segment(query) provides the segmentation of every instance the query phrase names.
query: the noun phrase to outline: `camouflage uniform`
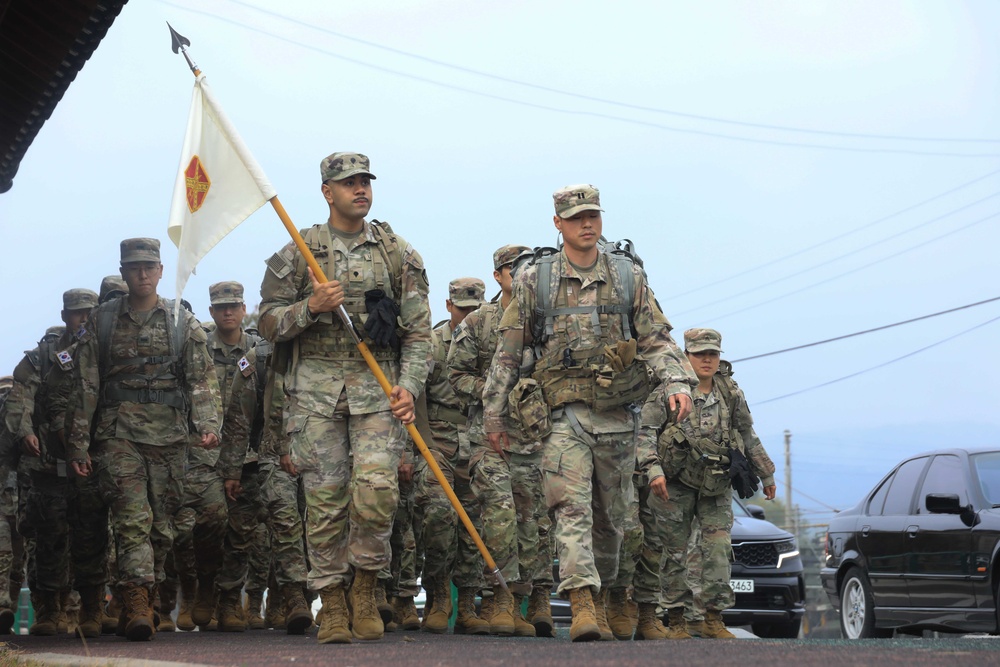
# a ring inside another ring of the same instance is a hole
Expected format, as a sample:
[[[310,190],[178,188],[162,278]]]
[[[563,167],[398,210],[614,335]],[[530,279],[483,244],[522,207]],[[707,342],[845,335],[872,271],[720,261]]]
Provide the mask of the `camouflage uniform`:
[[[483,525],[482,538],[513,592],[518,595],[531,594],[532,584],[538,574],[551,585],[551,566],[539,566],[540,551],[547,555],[549,550],[539,549],[538,520],[544,510],[541,471],[541,443],[537,441],[520,442],[512,439],[510,449],[502,456],[491,449],[483,430],[482,391],[496,345],[502,312],[500,300],[495,300],[470,313],[456,329],[448,357],[450,380],[457,393],[469,406],[468,434],[471,448],[470,469],[472,476],[472,487],[479,501]],[[514,245],[515,255],[523,247]]]
[[[463,427],[466,423],[465,404],[449,382],[446,361],[453,334],[449,320],[436,324],[432,334],[434,364],[427,381],[426,392],[431,439],[426,443],[440,468],[477,530],[482,533],[480,507],[470,485],[468,436]],[[423,510],[424,580],[428,583],[439,580],[451,580],[458,588],[480,588],[484,585],[482,557],[430,468],[422,465],[417,482],[417,502]]]
[[[637,361],[629,360],[624,372],[612,373],[601,364],[603,348],[635,338],[639,352],[670,394],[688,394],[695,381],[690,365],[669,335],[670,325],[656,306],[639,265],[631,264],[631,277],[621,278],[609,255],[602,252],[592,270],[583,272],[571,265],[564,251],[557,253],[551,266],[551,302],[569,310],[553,313],[551,321],[536,312],[540,261],[517,271],[513,288],[514,298],[501,320],[499,344],[483,391],[485,432],[507,432],[508,396],[516,386],[526,345],[535,345],[536,364],[532,376],[542,387],[546,403],[552,408],[550,433],[543,438],[543,470],[547,503],[556,516],[555,531],[560,567],[560,592],[612,584],[616,576],[624,520],[632,495],[632,478],[636,455],[635,441],[636,417],[630,409],[609,399],[598,408],[592,407],[602,395],[597,378],[638,377]],[[585,209],[600,209],[597,190],[589,186],[574,186],[555,192],[556,215],[566,219]],[[596,313],[598,308],[610,304],[619,306],[627,317]],[[623,304],[626,285],[621,280],[632,280],[633,302]],[[601,326],[595,327],[591,315],[598,317]]]
[[[390,563],[392,520],[398,504],[398,468],[406,441],[404,427],[391,415],[389,402],[336,313],[310,314],[307,302],[313,291],[304,259],[292,242],[270,258],[261,289],[260,332],[273,343],[292,342],[293,360],[285,380],[288,399],[285,427],[290,439],[290,456],[305,485],[307,505],[306,525],[310,564],[309,583],[313,590],[348,584],[351,570],[379,571]],[[428,285],[420,255],[405,240],[388,232],[384,226],[363,221],[362,231],[354,237],[339,234],[328,224],[317,225],[302,234],[330,280],[338,280],[344,288],[347,312],[361,325],[367,320],[366,291],[381,290],[398,305],[401,349],[379,348],[366,334],[365,339],[391,385],[399,385],[416,397],[424,386],[430,354],[430,312],[427,300]],[[367,172],[368,158],[357,154],[334,154],[321,165],[324,181]],[[393,275],[392,265],[399,266],[399,275]]]
[[[691,443],[704,439],[744,450],[755,475],[762,478],[763,486],[773,485],[774,465],[753,429],[753,421],[742,391],[734,385],[733,411],[723,398],[716,375],[711,393],[695,392],[693,409],[687,419],[678,425],[669,426],[665,396],[658,388],[644,405],[642,414],[643,434],[640,449],[640,464],[652,480],[665,474],[669,500],[650,497],[650,506],[656,516],[665,556],[663,578],[668,587],[664,594],[664,607],[668,610],[693,606],[692,593],[685,580],[685,569],[694,525],[700,532],[700,548],[703,561],[701,605],[706,612],[719,612],[732,606],[736,600],[730,584],[731,564],[732,491],[726,470],[723,483],[716,488],[696,487],[681,479],[684,467],[692,465],[686,451]],[[720,349],[721,335],[710,329],[693,329],[685,332],[685,344],[689,353]],[[687,445],[658,445],[654,440],[666,427]]]
[[[39,439],[41,456],[32,460],[31,483],[25,511],[36,538],[33,569],[29,579],[34,591],[65,591],[73,587],[89,593],[99,588],[102,594],[106,579],[105,564],[107,548],[108,511],[97,487],[96,479],[68,476],[62,438],[65,434],[67,405],[73,386],[73,368],[79,332],[63,332],[51,350],[36,350],[29,353],[15,371],[16,384],[8,410],[32,415],[35,433]],[[64,311],[88,311],[97,305],[98,295],[89,289],[68,290],[63,297]],[[50,354],[49,359],[41,360],[40,354]]]
[[[5,404],[13,383],[13,376],[2,376],[0,380],[0,426],[0,620],[6,626],[8,620],[13,624],[13,613],[23,578],[23,540],[16,530],[17,504],[17,484],[16,461],[18,457],[17,447],[6,425],[6,413]],[[5,611],[10,613],[9,619]],[[8,624],[7,632],[11,631]]]
[[[182,310],[176,324],[178,346],[170,338],[168,320],[174,319],[174,303],[160,298],[153,310],[141,313],[131,308],[126,297],[115,298],[96,308],[79,343],[74,393],[70,404],[76,408],[66,453],[69,460],[87,460],[89,450],[95,455],[95,469],[103,496],[109,501],[117,545],[117,565],[123,586],[150,586],[164,579],[163,563],[172,545],[170,520],[180,503],[186,452],[190,440],[189,423],[200,433],[219,435],[221,410],[218,384],[201,326],[193,316]],[[159,242],[151,239],[131,239],[122,243],[122,264],[134,261],[159,261]],[[111,331],[101,331],[109,320]],[[107,339],[107,356],[102,350]]]

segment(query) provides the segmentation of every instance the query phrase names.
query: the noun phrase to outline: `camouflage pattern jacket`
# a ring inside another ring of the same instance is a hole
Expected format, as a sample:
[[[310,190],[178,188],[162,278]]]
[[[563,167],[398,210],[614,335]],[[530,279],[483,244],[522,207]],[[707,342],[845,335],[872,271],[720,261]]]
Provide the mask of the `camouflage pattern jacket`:
[[[217,329],[213,329],[208,335],[207,348],[212,357],[221,398],[221,405],[225,411],[229,404],[229,394],[235,378],[238,374],[238,365],[252,347],[254,340],[246,332],[242,332],[238,343],[231,345],[225,344],[219,337]],[[220,448],[207,449],[193,445],[188,452],[188,463],[189,467],[200,466],[215,467],[220,457]]]
[[[426,384],[426,396],[428,412],[428,423],[434,443],[425,443],[437,449],[449,457],[454,456],[461,446],[460,432],[467,424],[466,403],[449,382],[449,373],[446,361],[454,339],[449,319],[437,324],[432,331],[433,360]],[[468,458],[468,452],[464,452],[464,458]]]
[[[731,430],[739,434],[744,451],[753,473],[761,479],[763,487],[774,485],[775,466],[753,428],[753,420],[743,391],[733,383],[732,410],[727,405],[714,381],[713,390],[706,395],[697,390],[693,392],[693,411],[679,426],[690,442],[698,438],[706,438],[716,443],[729,442]],[[669,414],[664,393],[657,388],[643,406],[641,419],[642,429],[638,449],[638,469],[646,472],[648,480],[652,480],[664,474],[658,452],[657,438],[667,424]]]
[[[475,444],[486,445],[486,436],[483,430],[483,391],[497,345],[500,323],[503,313],[500,301],[493,301],[485,304],[468,315],[456,329],[455,334],[448,357],[449,378],[455,390],[469,405],[470,424],[468,429],[470,440]],[[540,450],[541,442],[515,442],[512,435],[513,429],[507,429],[511,437],[509,451],[519,454],[532,454]]]
[[[484,428],[487,433],[506,431],[505,417],[508,413],[507,397],[517,382],[525,345],[531,344],[536,315],[537,263],[517,271],[513,285],[513,297],[501,320],[498,346],[483,390]],[[634,295],[630,318],[640,354],[669,394],[688,393],[698,382],[690,364],[670,335],[670,323],[656,305],[640,268],[633,265]],[[559,315],[552,335],[538,345],[543,356],[558,354],[565,350],[590,349],[609,342],[626,340],[619,317],[609,317],[604,338],[595,330],[589,313]],[[552,270],[559,278],[559,291],[570,306],[596,306],[600,284],[612,283],[610,260],[602,253],[592,271],[584,278],[569,262],[562,250]],[[632,430],[634,419],[627,409],[623,407],[597,413],[583,408],[575,411],[582,427],[592,433],[615,433]]]
[[[341,393],[345,391],[351,414],[366,414],[390,410],[389,401],[357,350],[349,332],[335,313],[310,314],[307,302],[313,290],[304,259],[292,242],[267,260],[267,269],[262,284],[259,326],[262,336],[274,344],[293,340],[292,364],[285,381],[290,403],[287,410],[295,414],[309,413],[332,417]],[[401,250],[401,275],[395,281],[382,254],[382,248],[371,223],[365,221],[361,235],[346,242],[329,230],[327,222],[302,232],[329,280],[338,280],[344,288],[346,309],[361,331],[367,316],[364,307],[365,291],[381,289],[399,304],[400,350],[379,349],[366,335],[366,341],[391,384],[401,386],[415,396],[423,390],[431,357],[431,316],[427,298],[428,284],[421,257],[402,237],[394,236]],[[399,285],[400,295],[395,294],[395,285]]]
[[[258,461],[258,453],[250,448],[253,425],[259,411],[265,409],[258,399],[257,348],[251,348],[244,357],[246,361],[245,367],[234,375],[228,395],[228,401],[225,408],[220,451],[216,468],[224,479],[240,480],[242,474],[243,464]]]
[[[173,318],[173,304],[161,298],[150,312],[142,313],[133,310],[128,304],[127,297],[120,297],[104,303],[92,313],[79,344],[71,405],[73,410],[72,428],[68,435],[67,458],[83,458],[95,440],[122,439],[156,446],[186,446],[190,437],[189,421],[196,433],[219,435],[221,426],[221,401],[217,378],[207,346],[206,334],[195,317],[182,308],[176,326],[183,335],[181,348],[175,352],[180,377],[148,381],[145,376],[156,364],[116,363],[120,361],[132,362],[170,356],[171,347],[167,318]],[[177,391],[184,398],[185,408],[179,408],[165,403],[109,399],[104,393],[110,383],[138,392]],[[101,310],[111,308],[115,325],[110,337],[110,359],[106,360],[107,369],[102,376],[99,323]]]

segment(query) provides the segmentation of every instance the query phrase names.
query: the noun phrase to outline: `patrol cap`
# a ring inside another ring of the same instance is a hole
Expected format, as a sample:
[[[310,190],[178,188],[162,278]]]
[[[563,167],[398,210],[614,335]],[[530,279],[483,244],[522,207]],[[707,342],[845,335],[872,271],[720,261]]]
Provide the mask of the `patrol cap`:
[[[65,291],[63,295],[63,310],[82,310],[95,308],[98,304],[98,294],[89,289],[81,288],[76,288]]]
[[[134,238],[123,240],[120,245],[121,259],[122,264],[133,262],[160,262],[160,240],[151,238]]]
[[[321,163],[321,176],[324,183],[330,180],[339,181],[358,174],[363,174],[373,179],[377,178],[370,171],[370,161],[368,157],[360,153],[346,152],[336,152],[323,159]]]
[[[505,245],[494,252],[493,257],[494,269],[498,271],[504,266],[511,264],[522,252],[532,250],[529,247],[521,245]]]
[[[684,332],[685,351],[692,353],[707,351],[716,351],[721,353],[721,341],[722,337],[720,333],[714,329],[702,328],[693,328]]]
[[[110,275],[103,278],[101,282],[99,294],[99,303],[103,303],[109,299],[118,296],[128,294],[128,287],[126,282],[122,279],[120,275]]]
[[[553,197],[556,215],[561,218],[566,219],[586,210],[604,211],[600,206],[600,194],[598,189],[588,184],[579,184],[564,187],[553,193]]]
[[[478,307],[482,305],[485,292],[485,282],[476,278],[466,277],[453,280],[449,283],[449,299],[453,305],[464,308],[471,307]]]
[[[213,306],[227,304],[244,304],[244,288],[239,282],[233,281],[225,281],[213,284],[209,287],[210,297],[210,304]]]

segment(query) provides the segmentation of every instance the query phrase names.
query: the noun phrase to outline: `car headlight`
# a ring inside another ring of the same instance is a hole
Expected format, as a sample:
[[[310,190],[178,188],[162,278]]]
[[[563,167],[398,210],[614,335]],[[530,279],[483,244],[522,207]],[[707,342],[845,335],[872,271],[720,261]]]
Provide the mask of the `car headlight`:
[[[795,539],[784,540],[786,541],[776,542],[774,545],[778,555],[777,567],[780,568],[785,560],[799,556],[799,551]]]

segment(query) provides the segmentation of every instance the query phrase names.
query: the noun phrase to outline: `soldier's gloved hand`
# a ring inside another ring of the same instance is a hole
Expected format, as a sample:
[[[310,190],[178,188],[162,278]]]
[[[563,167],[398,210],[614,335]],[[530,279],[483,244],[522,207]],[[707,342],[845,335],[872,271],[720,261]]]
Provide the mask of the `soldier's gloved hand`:
[[[386,295],[382,289],[365,291],[365,305],[368,316],[364,326],[367,335],[380,347],[393,349],[399,346],[399,338],[397,332],[397,321],[400,311],[398,304]]]
[[[759,487],[757,476],[753,474],[748,461],[743,453],[738,449],[730,448],[729,452],[730,458],[730,470],[731,486],[738,494],[742,499],[751,498]]]

